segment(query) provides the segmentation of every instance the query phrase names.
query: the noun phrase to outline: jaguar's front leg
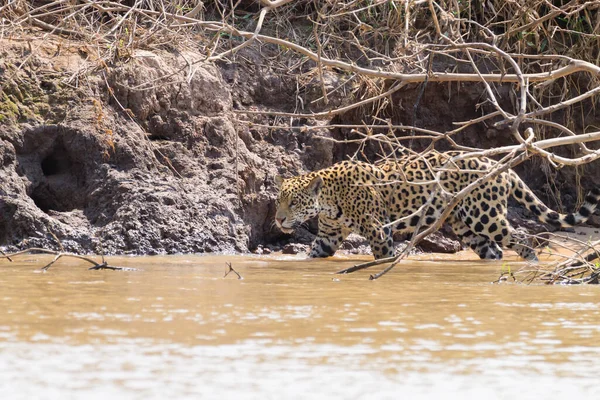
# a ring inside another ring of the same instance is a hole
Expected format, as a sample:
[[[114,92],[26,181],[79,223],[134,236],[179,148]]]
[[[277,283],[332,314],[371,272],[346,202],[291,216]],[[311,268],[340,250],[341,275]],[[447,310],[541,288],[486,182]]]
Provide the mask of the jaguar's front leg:
[[[336,221],[319,215],[319,230],[317,236],[313,242],[309,256],[311,258],[332,256],[336,251],[350,232],[348,228],[340,224]]]
[[[360,227],[360,231],[361,235],[368,239],[373,254],[375,259],[388,258],[394,256],[394,251],[392,231],[391,227],[384,227],[379,224],[366,224]]]
[[[367,235],[369,240],[372,252],[375,259],[389,258],[394,256],[394,249],[392,231],[390,227],[384,228],[376,228],[372,229],[370,234]]]
[[[359,233],[369,241],[372,253],[376,259],[388,258],[394,256],[394,252],[392,228],[389,224],[390,223],[389,216],[386,210],[385,202],[380,193],[372,187],[358,187],[355,193],[357,199],[355,208],[357,217],[359,221],[358,226]]]

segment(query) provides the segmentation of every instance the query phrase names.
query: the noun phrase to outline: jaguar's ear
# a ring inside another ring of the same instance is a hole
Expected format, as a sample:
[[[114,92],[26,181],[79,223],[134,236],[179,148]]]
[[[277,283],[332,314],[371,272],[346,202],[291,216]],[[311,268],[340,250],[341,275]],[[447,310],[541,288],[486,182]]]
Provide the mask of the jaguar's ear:
[[[319,194],[322,188],[323,184],[323,180],[320,176],[316,176],[316,177],[312,179],[307,188],[309,191],[315,195]]]
[[[274,179],[275,182],[278,188],[280,188],[282,185],[284,181],[284,178],[279,175],[276,175]]]

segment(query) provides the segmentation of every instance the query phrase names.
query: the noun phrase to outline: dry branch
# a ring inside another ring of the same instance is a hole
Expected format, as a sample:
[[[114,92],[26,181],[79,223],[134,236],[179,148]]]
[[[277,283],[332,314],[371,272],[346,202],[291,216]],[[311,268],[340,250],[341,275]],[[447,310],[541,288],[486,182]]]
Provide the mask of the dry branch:
[[[101,263],[95,261],[88,257],[79,255],[40,248],[29,248],[14,253],[6,254],[0,251],[1,255],[0,258],[5,258],[12,262],[11,256],[12,257],[28,254],[51,254],[55,255],[54,259],[43,267],[41,269],[42,271],[46,271],[58,260],[63,257],[67,257],[79,259],[94,265],[88,269],[93,270],[106,269],[115,270],[130,271],[136,269],[130,268],[109,266],[107,262],[103,259]]]
[[[9,260],[7,261],[13,262],[13,261],[10,256],[6,255],[7,254],[3,252],[5,251],[0,250],[0,254],[7,259]]]
[[[227,262],[226,264],[228,268],[223,277],[224,278],[230,274],[232,272],[237,275],[238,279],[243,279],[243,277],[233,268],[231,263]]]

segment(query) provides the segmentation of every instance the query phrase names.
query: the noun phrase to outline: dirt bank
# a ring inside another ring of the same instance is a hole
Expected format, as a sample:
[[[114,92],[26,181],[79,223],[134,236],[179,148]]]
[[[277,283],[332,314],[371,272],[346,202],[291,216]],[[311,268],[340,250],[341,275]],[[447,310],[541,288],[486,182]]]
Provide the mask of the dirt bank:
[[[0,243],[17,247],[36,246],[55,248],[61,245],[68,251],[113,253],[244,252],[263,240],[272,203],[271,176],[284,171],[299,172],[302,166],[298,155],[281,146],[251,135],[248,130],[237,126],[232,113],[233,102],[230,89],[215,66],[198,63],[187,80],[181,81],[179,71],[196,56],[140,51],[124,62],[108,68],[96,68],[90,51],[82,44],[34,40],[27,42],[3,40],[0,44],[1,53],[0,72],[4,88],[0,108],[0,172],[1,192],[0,215]],[[153,88],[134,88],[148,82],[149,78],[158,80]],[[160,84],[160,77],[178,75],[166,84]]]

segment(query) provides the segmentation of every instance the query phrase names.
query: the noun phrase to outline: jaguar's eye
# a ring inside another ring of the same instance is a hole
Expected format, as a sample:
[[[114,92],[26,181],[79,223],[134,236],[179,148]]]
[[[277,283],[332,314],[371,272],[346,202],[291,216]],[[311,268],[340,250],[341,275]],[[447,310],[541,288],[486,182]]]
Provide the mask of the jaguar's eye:
[[[296,200],[292,200],[290,203],[291,206],[294,206],[298,204],[298,201]]]

